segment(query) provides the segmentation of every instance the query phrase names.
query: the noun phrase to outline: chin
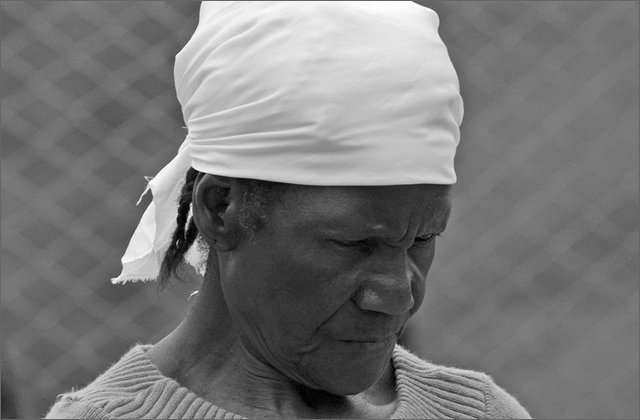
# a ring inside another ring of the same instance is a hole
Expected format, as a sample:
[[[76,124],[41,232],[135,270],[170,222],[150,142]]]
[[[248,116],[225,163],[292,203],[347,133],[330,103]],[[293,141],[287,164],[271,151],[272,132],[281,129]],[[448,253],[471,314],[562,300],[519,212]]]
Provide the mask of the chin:
[[[316,358],[306,363],[304,371],[305,385],[311,388],[342,396],[358,394],[370,388],[378,382],[391,362],[391,350],[386,354],[374,358],[350,354],[346,356],[333,354],[331,358]]]

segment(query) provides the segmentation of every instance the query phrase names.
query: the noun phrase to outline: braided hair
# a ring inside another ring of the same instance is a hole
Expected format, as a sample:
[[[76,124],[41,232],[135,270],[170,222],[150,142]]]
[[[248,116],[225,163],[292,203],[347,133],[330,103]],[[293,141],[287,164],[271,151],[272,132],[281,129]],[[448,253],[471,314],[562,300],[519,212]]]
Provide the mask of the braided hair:
[[[200,172],[190,167],[186,173],[185,178],[178,201],[178,214],[176,220],[177,226],[172,236],[171,242],[162,262],[158,279],[159,286],[162,287],[173,277],[180,279],[178,268],[183,264],[184,256],[197,239],[199,232],[191,215],[192,211],[191,206],[195,181]],[[267,215],[269,204],[280,199],[289,185],[283,183],[250,179],[237,179],[243,197],[239,212],[239,224],[251,233],[252,239]]]
[[[162,262],[158,279],[161,286],[165,284],[169,278],[173,275],[177,276],[177,270],[185,254],[194,242],[198,234],[198,230],[193,219],[189,217],[195,180],[199,172],[190,167],[186,174],[184,184],[181,190],[178,202],[178,214],[176,219],[177,227],[172,236],[171,242]]]

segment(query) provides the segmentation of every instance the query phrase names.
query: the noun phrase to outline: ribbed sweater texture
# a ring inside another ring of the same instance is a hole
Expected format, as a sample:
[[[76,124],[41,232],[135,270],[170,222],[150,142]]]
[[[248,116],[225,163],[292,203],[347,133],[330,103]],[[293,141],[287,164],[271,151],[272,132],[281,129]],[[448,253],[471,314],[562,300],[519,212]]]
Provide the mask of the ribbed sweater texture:
[[[116,419],[121,418],[221,419],[244,418],[200,398],[174,380],[163,375],[145,354],[151,345],[136,345],[116,363],[85,388],[59,396],[46,418]],[[531,418],[529,414],[511,395],[495,384],[491,378],[483,373],[434,365],[424,361],[400,346],[396,346],[393,354],[398,400],[396,409],[390,418]]]

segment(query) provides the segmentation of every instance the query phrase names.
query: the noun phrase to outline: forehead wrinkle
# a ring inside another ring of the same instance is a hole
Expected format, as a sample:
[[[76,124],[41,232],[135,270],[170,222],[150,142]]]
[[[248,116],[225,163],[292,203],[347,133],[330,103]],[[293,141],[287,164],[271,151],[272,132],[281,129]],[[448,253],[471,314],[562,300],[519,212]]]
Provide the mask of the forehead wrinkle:
[[[346,219],[337,215],[329,220],[330,226],[329,230],[343,230],[363,237],[382,238],[394,243],[402,243],[409,236],[413,237],[424,233],[423,230],[435,233],[445,230],[451,209],[450,201],[447,197],[429,200],[425,207],[416,209],[408,215],[390,218],[387,214],[386,220],[380,222],[367,220],[370,216],[367,212],[361,213],[355,218],[351,215],[347,215]]]
[[[301,229],[319,228],[325,231],[337,233],[341,232],[380,237],[391,239],[404,238],[408,233],[427,228],[431,230],[441,230],[445,227],[450,211],[450,199],[448,191],[426,198],[421,204],[409,206],[396,206],[391,196],[376,205],[372,205],[362,198],[362,194],[352,194],[354,190],[349,187],[309,187],[305,186],[288,197],[294,205],[286,211],[292,221],[296,219]]]

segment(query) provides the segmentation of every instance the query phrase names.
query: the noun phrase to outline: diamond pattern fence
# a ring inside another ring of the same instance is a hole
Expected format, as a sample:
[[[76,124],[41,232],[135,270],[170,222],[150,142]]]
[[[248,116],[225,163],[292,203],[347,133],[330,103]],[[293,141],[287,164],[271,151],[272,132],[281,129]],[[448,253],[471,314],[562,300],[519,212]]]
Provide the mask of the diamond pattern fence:
[[[539,418],[638,418],[638,3],[609,1],[446,2],[423,2],[440,12],[441,31],[460,76],[466,111],[458,160],[459,181],[454,190],[454,209],[447,233],[441,238],[423,308],[413,320],[405,341],[416,353],[434,362],[488,372]],[[112,286],[108,279],[119,272],[119,259],[145,206],[134,205],[145,184],[143,176],[155,174],[174,154],[185,133],[172,82],[173,58],[196,27],[198,6],[197,2],[133,1],[125,2],[1,1],[2,66],[1,267],[3,417],[35,417],[43,415],[58,393],[86,384],[136,342],[154,342],[172,330],[183,316],[193,284],[177,283],[159,293],[152,285]]]

